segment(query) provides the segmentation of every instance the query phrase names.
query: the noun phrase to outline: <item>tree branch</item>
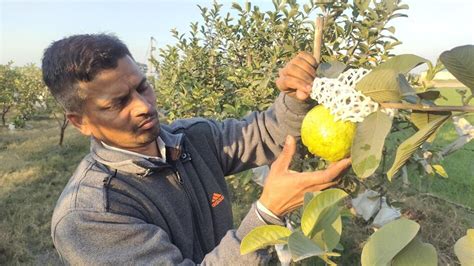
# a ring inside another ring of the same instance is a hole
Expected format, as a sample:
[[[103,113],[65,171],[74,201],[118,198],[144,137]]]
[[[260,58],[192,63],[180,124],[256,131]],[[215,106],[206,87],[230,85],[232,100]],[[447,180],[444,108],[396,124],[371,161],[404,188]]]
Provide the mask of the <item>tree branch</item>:
[[[467,112],[474,112],[474,106],[428,106],[420,104],[397,103],[380,103],[381,107],[385,108],[402,109],[408,109],[421,111],[440,112],[452,111]]]
[[[313,55],[315,58],[318,65],[321,61],[321,52],[322,42],[324,23],[324,17],[317,17],[315,23],[314,41],[313,46]]]

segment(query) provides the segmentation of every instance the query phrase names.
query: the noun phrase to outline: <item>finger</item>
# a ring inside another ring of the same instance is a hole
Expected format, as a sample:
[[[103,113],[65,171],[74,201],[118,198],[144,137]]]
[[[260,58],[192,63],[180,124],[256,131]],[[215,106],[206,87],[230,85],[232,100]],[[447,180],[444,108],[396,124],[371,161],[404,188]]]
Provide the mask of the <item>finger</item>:
[[[297,57],[297,58],[301,58],[303,59],[314,68],[317,68],[318,65],[316,60],[313,55],[307,52],[300,52]]]
[[[325,170],[324,171],[328,176],[332,176],[336,177],[347,168],[351,165],[351,160],[350,158],[346,158],[346,159],[341,160],[333,163],[329,165],[329,167]]]
[[[311,70],[305,69],[305,67],[300,64],[290,64],[282,73],[286,76],[291,76],[303,80],[309,84],[312,84],[316,76],[315,77],[315,72],[312,73]]]
[[[316,68],[315,68],[306,61],[305,59],[301,58],[295,58],[291,63],[290,61],[289,66],[295,67],[295,66],[301,69],[306,74],[307,74],[309,79],[314,80],[316,77]],[[288,68],[288,70],[293,70],[290,68]]]
[[[309,98],[310,94],[302,91],[301,90],[297,90],[295,95],[298,100],[304,101]]]
[[[288,135],[286,139],[285,144],[282,151],[272,165],[273,170],[275,170],[279,172],[284,172],[288,171],[289,166],[291,162],[293,156],[296,150],[296,141],[293,136]]]
[[[296,185],[298,189],[303,190],[307,190],[307,189],[316,185],[320,185],[332,182],[332,178],[330,178],[323,172],[325,171],[317,171],[313,172],[303,172],[295,174],[295,178],[294,179],[297,183]]]
[[[320,191],[333,186],[337,185],[338,182],[336,180],[335,182],[331,182],[323,184],[315,185],[309,188],[307,192],[313,192]]]
[[[311,83],[308,83],[301,79],[292,76],[287,75],[283,77],[278,78],[276,82],[279,89],[283,91],[287,91],[291,89],[293,89],[300,90],[309,94],[311,91],[312,87]]]
[[[282,91],[288,91],[289,89],[286,83],[285,82],[285,77],[281,75],[280,75],[275,82],[276,82],[277,88],[278,88]]]

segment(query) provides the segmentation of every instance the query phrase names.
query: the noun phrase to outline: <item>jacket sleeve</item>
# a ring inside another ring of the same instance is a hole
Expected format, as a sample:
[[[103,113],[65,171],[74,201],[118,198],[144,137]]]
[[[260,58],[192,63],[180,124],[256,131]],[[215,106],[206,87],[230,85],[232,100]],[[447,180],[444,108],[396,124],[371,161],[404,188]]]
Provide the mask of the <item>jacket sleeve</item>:
[[[230,262],[240,265],[261,265],[266,263],[269,258],[268,254],[263,250],[245,255],[240,255],[240,241],[250,230],[265,223],[259,219],[254,204],[251,209],[237,230],[229,230],[218,245],[211,252],[207,254],[202,262],[197,262],[184,258],[178,248],[172,244],[166,232],[158,226],[147,223],[137,218],[108,212],[97,212],[86,210],[77,210],[67,213],[56,225],[52,233],[54,244],[63,261],[72,265],[193,265],[197,264],[208,265],[220,265]]]
[[[253,112],[241,120],[232,119],[228,119],[221,122],[212,121],[211,125],[213,137],[216,141],[216,147],[225,175],[228,175],[259,166],[271,163],[281,151],[284,142],[287,135],[291,135],[297,138],[300,137],[300,131],[302,120],[306,114],[313,105],[309,103],[298,100],[284,93],[280,93],[273,105],[267,110],[263,112]]]

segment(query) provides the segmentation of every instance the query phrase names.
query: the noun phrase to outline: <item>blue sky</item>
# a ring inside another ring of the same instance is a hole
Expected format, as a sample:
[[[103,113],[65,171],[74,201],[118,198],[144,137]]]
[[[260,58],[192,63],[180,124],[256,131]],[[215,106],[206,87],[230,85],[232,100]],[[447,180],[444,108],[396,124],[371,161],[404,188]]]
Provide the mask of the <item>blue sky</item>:
[[[46,1],[0,0],[0,64],[4,64],[11,60],[17,65],[23,65],[30,62],[39,65],[43,50],[53,41],[72,34],[105,32],[114,33],[126,43],[138,61],[145,61],[150,37],[153,36],[157,41],[158,48],[173,42],[169,29],[176,28],[182,33],[188,30],[190,22],[200,21],[200,12],[196,5],[211,6],[212,1],[198,0],[171,1],[157,0],[140,0],[136,1],[128,0],[88,0],[82,1],[72,0],[66,1],[52,0]],[[464,44],[474,44],[474,0],[412,0],[405,1],[411,8],[406,12],[409,17],[397,19],[391,24],[397,28],[396,36],[404,43],[395,50],[396,54],[407,53],[413,53],[427,58],[433,61],[442,51]],[[272,5],[270,0],[250,1],[264,10],[272,9]],[[230,10],[231,1],[218,1],[224,4],[224,11]],[[302,5],[308,1],[300,1]],[[235,1],[241,3],[245,1]]]

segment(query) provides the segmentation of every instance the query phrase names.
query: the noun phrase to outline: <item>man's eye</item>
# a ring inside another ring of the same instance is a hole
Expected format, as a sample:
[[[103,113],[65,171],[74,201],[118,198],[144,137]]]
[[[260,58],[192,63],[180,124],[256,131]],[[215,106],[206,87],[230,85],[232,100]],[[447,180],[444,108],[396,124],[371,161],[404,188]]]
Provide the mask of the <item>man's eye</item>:
[[[102,107],[101,109],[104,110],[108,110],[112,111],[113,110],[117,110],[122,108],[126,105],[128,101],[128,97],[127,97],[120,99],[110,105]]]
[[[140,86],[137,90],[138,93],[142,93],[146,91],[146,90],[150,88],[150,85],[149,84],[145,82],[142,86]]]

